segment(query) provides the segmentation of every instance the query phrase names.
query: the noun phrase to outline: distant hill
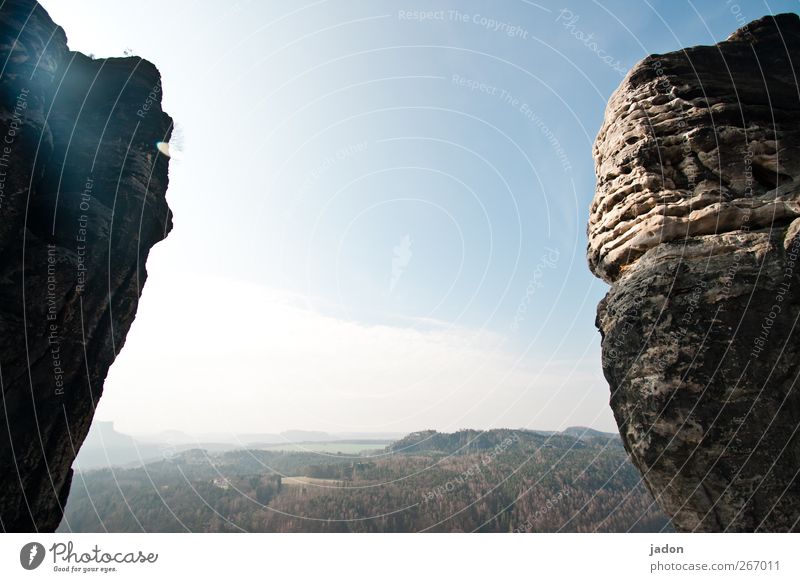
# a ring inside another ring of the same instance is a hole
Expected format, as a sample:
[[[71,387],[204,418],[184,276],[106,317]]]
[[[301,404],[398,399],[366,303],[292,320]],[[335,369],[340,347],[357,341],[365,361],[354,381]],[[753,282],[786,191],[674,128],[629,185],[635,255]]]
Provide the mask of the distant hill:
[[[516,446],[524,444],[541,447],[580,448],[586,446],[586,441],[611,441],[619,438],[616,435],[582,427],[572,427],[562,432],[548,432],[520,429],[495,429],[484,431],[465,429],[452,433],[441,433],[434,430],[425,430],[412,433],[388,446],[387,451],[394,453],[414,454],[425,453],[467,454],[500,448],[506,448],[512,444]]]
[[[176,430],[171,430],[153,434],[132,436],[115,431],[113,422],[95,421],[73,467],[81,471],[109,467],[132,466],[172,456],[191,449],[199,449],[210,452],[218,452],[295,445],[297,450],[314,449],[308,445],[318,443],[346,443],[344,450],[356,449],[354,445],[373,443],[378,450],[388,441],[398,438],[385,449],[388,454],[468,454],[516,444],[527,444],[545,448],[554,447],[579,448],[592,443],[603,443],[609,440],[619,441],[618,435],[583,427],[572,427],[560,432],[519,429],[496,429],[485,431],[466,429],[451,433],[441,433],[434,430],[419,431],[403,436],[396,433],[330,433],[319,431],[289,430],[280,433],[204,434],[195,436]]]
[[[88,434],[76,458],[73,467],[80,471],[84,471],[111,466],[122,466],[147,462],[159,458],[162,450],[156,445],[138,442],[130,436],[116,431],[113,422],[94,421]]]
[[[486,431],[464,430],[449,434],[430,430],[411,433],[382,450],[350,455],[300,447],[295,450],[240,449],[221,452],[198,449],[187,450],[135,468],[83,472],[80,487],[72,487],[60,531],[87,532],[255,531],[262,532],[403,532],[426,531],[449,532],[581,532],[670,531],[669,521],[653,501],[618,439],[578,428],[571,434],[504,429]]]
[[[618,433],[605,432],[590,428],[581,426],[572,426],[574,427],[569,427],[560,432],[562,434],[572,436],[579,438],[597,438],[618,439],[620,438]]]

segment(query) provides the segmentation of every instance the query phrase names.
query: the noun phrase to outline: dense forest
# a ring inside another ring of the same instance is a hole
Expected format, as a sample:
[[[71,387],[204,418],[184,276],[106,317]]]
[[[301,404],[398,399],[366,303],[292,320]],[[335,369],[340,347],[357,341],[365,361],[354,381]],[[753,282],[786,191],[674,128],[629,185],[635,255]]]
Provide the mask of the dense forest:
[[[103,469],[76,474],[60,531],[89,532],[257,531],[262,532],[559,532],[671,531],[668,520],[653,502],[622,447],[618,437],[597,432],[548,434],[522,430],[463,431],[447,434],[428,431],[413,433],[383,449],[352,455],[270,450],[244,450],[215,453],[195,449],[133,469]]]

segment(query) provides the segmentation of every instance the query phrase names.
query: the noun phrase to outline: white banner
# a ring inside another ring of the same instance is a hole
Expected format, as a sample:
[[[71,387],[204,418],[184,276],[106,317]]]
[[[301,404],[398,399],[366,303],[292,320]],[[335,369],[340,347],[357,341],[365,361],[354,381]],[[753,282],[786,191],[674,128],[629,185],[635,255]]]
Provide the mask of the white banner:
[[[95,534],[5,534],[0,536],[0,580],[107,580],[112,581],[215,580],[235,581],[281,579],[332,581],[421,580],[570,580],[657,581],[680,580],[800,580],[797,555],[799,538],[790,534],[487,534],[469,535],[445,534]]]

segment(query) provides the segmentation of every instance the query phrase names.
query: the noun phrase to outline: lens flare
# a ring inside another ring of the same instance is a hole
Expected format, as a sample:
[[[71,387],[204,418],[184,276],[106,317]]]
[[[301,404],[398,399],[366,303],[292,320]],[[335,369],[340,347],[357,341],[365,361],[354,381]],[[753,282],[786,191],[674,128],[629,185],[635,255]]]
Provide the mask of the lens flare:
[[[161,142],[157,142],[156,147],[160,153],[172,159],[176,160],[180,159],[180,153],[177,149],[173,147],[167,142],[163,142],[159,141]]]

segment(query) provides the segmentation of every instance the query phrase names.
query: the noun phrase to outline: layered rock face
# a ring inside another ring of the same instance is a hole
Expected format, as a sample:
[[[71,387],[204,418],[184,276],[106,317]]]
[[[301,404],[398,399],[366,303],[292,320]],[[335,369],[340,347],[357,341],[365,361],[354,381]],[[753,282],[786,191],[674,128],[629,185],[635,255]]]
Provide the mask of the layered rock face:
[[[628,75],[610,100],[595,146],[597,185],[588,228],[590,268],[612,286],[598,307],[597,324],[602,336],[602,364],[611,389],[611,404],[625,446],[652,493],[680,531],[798,531],[800,521],[800,243],[800,18],[787,14],[757,20],[714,47],[697,47],[644,59]]]
[[[65,32],[32,0],[5,0],[0,8],[0,283],[0,376],[3,396],[0,407],[0,529],[7,531],[52,531],[59,525],[70,484],[72,462],[88,431],[109,367],[122,347],[135,313],[146,275],[145,264],[150,248],[168,234],[172,224],[166,199],[168,159],[155,148],[158,142],[168,142],[173,121],[160,107],[161,86],[159,73],[152,64],[137,58],[94,59],[67,49]]]

